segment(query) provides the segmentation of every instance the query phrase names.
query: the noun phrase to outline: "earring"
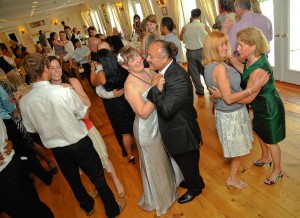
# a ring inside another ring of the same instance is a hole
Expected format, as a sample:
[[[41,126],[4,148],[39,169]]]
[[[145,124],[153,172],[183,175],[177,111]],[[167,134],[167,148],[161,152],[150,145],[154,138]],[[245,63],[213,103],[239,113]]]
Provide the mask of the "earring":
[[[255,52],[255,50],[253,50],[252,53],[253,55]]]

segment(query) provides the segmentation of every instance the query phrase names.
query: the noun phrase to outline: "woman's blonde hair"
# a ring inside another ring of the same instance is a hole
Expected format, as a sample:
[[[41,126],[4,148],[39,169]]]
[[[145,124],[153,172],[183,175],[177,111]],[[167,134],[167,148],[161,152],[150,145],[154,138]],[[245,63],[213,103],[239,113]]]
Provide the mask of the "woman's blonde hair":
[[[146,21],[152,23],[156,24],[156,31],[158,32],[159,25],[158,20],[156,15],[152,14],[151,14],[146,17]]]
[[[206,37],[204,42],[203,53],[202,64],[209,64],[215,62],[222,62],[228,59],[231,55],[231,48],[229,42],[228,35],[220,31],[212,31],[214,32],[210,32]],[[227,53],[225,58],[221,57],[220,53],[219,52],[219,47],[221,43],[225,43],[227,46]]]
[[[129,61],[133,59],[139,55],[139,54],[138,50],[132,47],[125,47],[121,48],[118,55],[117,56],[118,61],[120,65],[125,65],[127,66]]]
[[[270,50],[269,42],[267,40],[265,36],[262,32],[262,31],[255,27],[249,27],[242,30],[237,33],[237,38],[243,42],[244,43],[251,46],[255,45],[256,47],[255,51],[254,52],[256,57],[269,52]]]

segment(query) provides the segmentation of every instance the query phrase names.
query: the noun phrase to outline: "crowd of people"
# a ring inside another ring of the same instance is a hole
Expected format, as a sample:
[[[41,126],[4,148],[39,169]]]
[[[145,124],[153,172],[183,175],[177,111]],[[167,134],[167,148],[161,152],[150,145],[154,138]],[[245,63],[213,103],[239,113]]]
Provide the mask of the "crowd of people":
[[[23,79],[16,71],[15,63],[0,48],[0,67],[8,79],[0,88],[0,177],[1,209],[13,217],[55,217],[49,207],[40,201],[29,172],[39,177],[46,185],[50,185],[54,174],[60,170],[69,184],[81,208],[89,215],[94,214],[94,197],[100,195],[108,218],[117,217],[124,209],[126,204],[124,198],[126,191],[109,158],[105,143],[89,116],[89,111],[92,103],[84,90],[79,72],[79,64],[83,67],[91,87],[101,98],[123,155],[130,164],[135,164],[136,159],[133,154],[133,139],[137,147],[143,191],[141,199],[138,203],[143,210],[150,211],[155,210],[157,216],[164,215],[176,200],[181,204],[188,203],[203,192],[206,184],[200,173],[200,145],[203,144],[197,113],[194,107],[194,88],[200,97],[204,94],[205,88],[201,81],[202,75],[213,100],[216,128],[225,158],[231,160],[230,170],[225,185],[240,189],[247,188],[247,183],[238,179],[238,169],[244,156],[250,153],[254,137],[253,130],[260,143],[262,151],[261,157],[252,163],[256,166],[273,165],[272,171],[263,183],[274,186],[284,173],[281,167],[281,152],[278,143],[285,138],[285,115],[283,103],[275,86],[273,72],[268,60],[269,43],[272,38],[272,24],[264,15],[251,11],[251,0],[235,0],[234,5],[237,20],[234,24],[229,16],[225,13],[218,15],[212,31],[201,21],[201,10],[197,8],[191,11],[191,22],[183,28],[178,39],[173,33],[174,25],[172,18],[166,16],[159,22],[156,16],[151,14],[143,22],[138,15],[134,16],[133,28],[141,43],[141,49],[124,46],[116,29],[112,36],[106,37],[92,26],[86,29],[89,35],[88,46],[82,45],[77,28],[72,29],[63,23],[64,27],[58,34],[54,32],[50,34],[53,53],[47,56],[38,53],[22,55],[22,64],[32,84],[26,91],[16,92],[10,88],[21,85]],[[79,168],[88,176],[96,188],[90,196],[81,182]],[[180,65],[181,44],[179,38],[185,44],[187,51],[188,71]],[[112,179],[118,194],[118,202],[105,179],[103,168],[108,172]],[[40,30],[39,39],[44,50],[48,47],[47,36]],[[49,159],[42,146],[51,149],[58,167]],[[35,155],[42,157],[48,164],[50,170],[44,170]],[[178,198],[177,186],[187,189],[185,193]],[[249,109],[253,109],[253,128],[249,116]]]

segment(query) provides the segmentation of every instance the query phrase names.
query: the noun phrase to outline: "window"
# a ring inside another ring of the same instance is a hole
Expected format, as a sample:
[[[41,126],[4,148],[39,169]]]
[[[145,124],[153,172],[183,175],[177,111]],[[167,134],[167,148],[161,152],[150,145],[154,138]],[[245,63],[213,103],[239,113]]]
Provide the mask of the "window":
[[[100,19],[99,16],[98,11],[94,11],[96,20],[99,28],[100,33],[107,35],[106,34],[106,33],[104,29]]]
[[[265,2],[260,2],[260,4],[261,10],[263,15],[267,16],[270,20],[273,25],[274,23],[274,12],[273,1],[263,1]],[[275,44],[274,43],[274,37],[273,39],[270,43],[270,53],[268,54],[268,58],[271,65],[272,66],[274,66],[275,62],[274,49]],[[274,25],[273,27],[273,32],[274,30]]]
[[[100,30],[98,22],[99,24],[99,22],[96,18],[95,13],[94,9],[93,11],[92,9],[90,13],[93,25],[96,29],[98,33]]]
[[[140,17],[141,22],[144,18],[143,12],[142,11],[141,4],[139,3],[134,3],[135,13],[136,15],[137,13]]]
[[[195,0],[183,1],[185,0],[179,0],[179,7],[181,7],[182,8],[183,18],[185,24],[189,23],[190,21],[191,14],[191,10],[195,9],[196,7],[197,9],[196,2]]]
[[[112,29],[114,27],[116,27],[119,32],[120,33],[124,34],[123,33],[122,29],[119,23],[116,18],[116,16],[110,5],[107,5],[107,7],[108,11],[111,24]]]

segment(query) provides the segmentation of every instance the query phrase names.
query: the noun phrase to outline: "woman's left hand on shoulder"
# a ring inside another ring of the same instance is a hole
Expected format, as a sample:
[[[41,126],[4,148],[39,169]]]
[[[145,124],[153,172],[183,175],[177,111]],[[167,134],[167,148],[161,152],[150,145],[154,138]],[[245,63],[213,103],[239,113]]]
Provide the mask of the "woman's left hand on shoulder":
[[[61,86],[65,88],[69,88],[73,89],[72,85],[71,85],[67,83],[62,83]]]

